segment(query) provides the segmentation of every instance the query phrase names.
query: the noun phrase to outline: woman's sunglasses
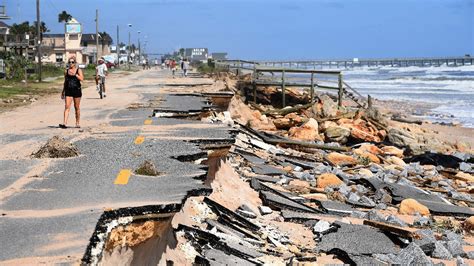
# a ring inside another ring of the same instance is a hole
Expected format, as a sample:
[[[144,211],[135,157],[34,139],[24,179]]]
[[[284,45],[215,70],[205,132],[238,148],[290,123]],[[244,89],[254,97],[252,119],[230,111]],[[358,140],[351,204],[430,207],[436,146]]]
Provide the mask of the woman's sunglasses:
[[[70,64],[74,64],[76,62],[74,61],[69,61]]]

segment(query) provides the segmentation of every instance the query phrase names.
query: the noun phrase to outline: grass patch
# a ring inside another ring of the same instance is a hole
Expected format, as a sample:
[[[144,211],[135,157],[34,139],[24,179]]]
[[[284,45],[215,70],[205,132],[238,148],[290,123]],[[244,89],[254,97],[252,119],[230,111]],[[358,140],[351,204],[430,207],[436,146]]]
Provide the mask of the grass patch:
[[[0,99],[13,98],[16,96],[20,95],[41,96],[57,92],[59,93],[62,89],[62,81],[63,80],[59,79],[53,82],[29,82],[27,87],[25,83],[13,81],[5,80],[0,80]]]

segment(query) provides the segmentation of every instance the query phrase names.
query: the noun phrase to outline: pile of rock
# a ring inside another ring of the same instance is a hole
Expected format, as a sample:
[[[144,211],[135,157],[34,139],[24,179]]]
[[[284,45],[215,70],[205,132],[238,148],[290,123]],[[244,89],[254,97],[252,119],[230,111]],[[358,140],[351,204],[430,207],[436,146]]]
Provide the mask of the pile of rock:
[[[226,160],[242,180],[258,194],[258,199],[245,199],[249,206],[258,206],[258,212],[245,205],[233,207],[227,202],[205,198],[202,203],[214,214],[201,220],[198,227],[179,226],[178,231],[184,233],[198,254],[194,263],[283,264],[303,263],[367,265],[382,264],[426,265],[455,262],[459,265],[474,265],[474,196],[474,155],[463,153],[442,154],[435,152],[425,152],[429,144],[427,140],[405,129],[395,127],[375,109],[362,109],[352,112],[337,106],[329,96],[320,96],[316,104],[275,110],[267,106],[246,106],[236,102],[231,113],[235,120],[236,136]],[[233,195],[220,195],[220,199],[228,197],[231,203]],[[283,228],[296,228],[286,232]]]

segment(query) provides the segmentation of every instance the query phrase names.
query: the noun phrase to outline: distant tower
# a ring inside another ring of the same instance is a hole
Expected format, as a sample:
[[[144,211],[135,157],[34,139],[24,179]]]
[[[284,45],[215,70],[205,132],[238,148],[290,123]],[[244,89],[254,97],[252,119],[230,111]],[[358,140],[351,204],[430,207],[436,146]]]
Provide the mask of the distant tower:
[[[75,56],[77,62],[83,62],[82,53],[81,41],[82,37],[82,24],[78,22],[75,18],[71,18],[65,25],[65,52],[66,60],[71,56]]]

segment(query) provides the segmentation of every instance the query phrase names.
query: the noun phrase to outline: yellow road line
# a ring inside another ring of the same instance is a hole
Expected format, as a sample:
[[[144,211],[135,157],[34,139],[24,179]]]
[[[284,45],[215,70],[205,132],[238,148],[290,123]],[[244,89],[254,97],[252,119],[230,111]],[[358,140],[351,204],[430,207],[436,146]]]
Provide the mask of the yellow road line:
[[[145,125],[151,125],[152,124],[152,120],[150,119],[146,119],[144,122]]]
[[[119,185],[126,185],[128,182],[131,175],[131,169],[122,169],[117,176],[114,182],[114,184]]]
[[[138,145],[143,143],[145,139],[145,137],[143,136],[139,136],[135,139],[134,143]]]

